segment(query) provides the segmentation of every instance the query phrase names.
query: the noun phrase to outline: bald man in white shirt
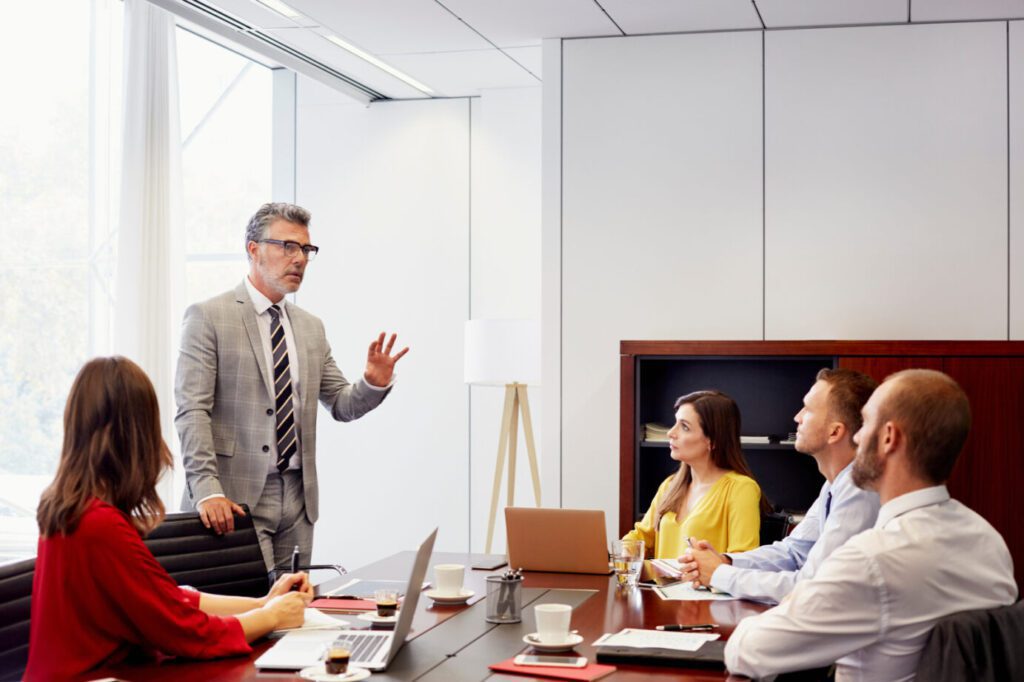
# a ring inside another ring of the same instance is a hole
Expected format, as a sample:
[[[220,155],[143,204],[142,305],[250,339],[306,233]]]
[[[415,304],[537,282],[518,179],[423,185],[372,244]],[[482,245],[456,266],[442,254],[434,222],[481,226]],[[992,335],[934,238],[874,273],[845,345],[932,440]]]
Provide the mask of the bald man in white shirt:
[[[858,446],[852,474],[855,485],[878,492],[882,504],[875,527],[855,536],[824,561],[813,579],[800,582],[779,606],[741,622],[727,643],[725,654],[728,670],[754,678],[837,663],[836,680],[912,681],[924,643],[936,621],[951,613],[1009,605],[1018,598],[1011,557],[1001,536],[979,515],[951,498],[945,486],[970,428],[970,409],[964,391],[948,375],[930,370],[908,370],[891,375],[875,392],[863,409],[864,424],[854,438]]]

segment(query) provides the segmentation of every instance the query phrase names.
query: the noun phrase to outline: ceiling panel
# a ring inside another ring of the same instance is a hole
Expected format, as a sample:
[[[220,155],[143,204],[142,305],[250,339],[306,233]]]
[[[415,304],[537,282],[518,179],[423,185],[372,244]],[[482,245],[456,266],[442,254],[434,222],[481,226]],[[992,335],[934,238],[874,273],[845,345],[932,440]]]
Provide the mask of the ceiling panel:
[[[499,51],[492,49],[479,51],[392,55],[387,58],[392,64],[417,79],[438,89],[447,96],[477,96],[482,88],[530,87],[538,85],[540,81]]]
[[[286,0],[291,6],[339,36],[374,54],[417,53],[440,51],[488,49],[490,45],[437,3],[427,0]]]
[[[908,0],[755,0],[766,28],[810,26],[859,25],[863,24],[904,23],[908,21]],[[921,0],[913,0],[915,4]]]
[[[515,47],[537,45],[541,39],[548,38],[610,35],[620,35],[619,31],[597,4],[592,0],[514,0],[438,0],[445,6],[499,47]]]
[[[666,33],[696,31],[762,28],[756,12],[750,0],[602,0],[601,4],[616,23],[628,34]]]
[[[911,4],[911,21],[936,21],[1017,18],[1024,17],[1024,0],[972,0],[968,3],[961,0],[914,0]]]
[[[425,94],[349,52],[329,42],[322,36],[309,29],[269,29],[266,33],[299,51],[331,67],[357,81],[381,93],[394,98],[406,98],[425,97]],[[390,59],[381,59],[399,69]],[[434,88],[431,83],[424,81],[425,85]]]
[[[282,28],[298,26],[313,26],[314,22],[305,17],[291,19],[269,9],[255,0],[215,0],[214,4],[218,8],[258,28]]]

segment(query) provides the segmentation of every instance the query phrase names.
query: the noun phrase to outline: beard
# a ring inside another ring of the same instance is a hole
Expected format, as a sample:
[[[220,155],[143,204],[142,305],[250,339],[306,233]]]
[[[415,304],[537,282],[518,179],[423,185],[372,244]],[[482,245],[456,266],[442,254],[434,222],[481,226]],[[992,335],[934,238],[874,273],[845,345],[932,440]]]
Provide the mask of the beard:
[[[870,489],[869,486],[880,478],[883,472],[883,468],[880,460],[877,455],[879,442],[879,435],[876,431],[868,439],[864,440],[858,448],[851,473],[852,482],[860,489]]]

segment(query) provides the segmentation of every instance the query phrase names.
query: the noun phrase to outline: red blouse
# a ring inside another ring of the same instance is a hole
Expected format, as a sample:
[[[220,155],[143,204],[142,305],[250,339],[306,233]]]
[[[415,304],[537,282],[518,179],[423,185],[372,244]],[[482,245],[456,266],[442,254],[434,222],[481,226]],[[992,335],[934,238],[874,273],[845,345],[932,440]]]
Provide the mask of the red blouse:
[[[237,618],[208,615],[199,609],[199,593],[180,588],[153,556],[126,515],[98,499],[90,504],[73,533],[39,539],[31,608],[29,656],[25,679],[30,681],[75,679],[102,665],[116,664],[135,652],[205,658],[252,652]]]

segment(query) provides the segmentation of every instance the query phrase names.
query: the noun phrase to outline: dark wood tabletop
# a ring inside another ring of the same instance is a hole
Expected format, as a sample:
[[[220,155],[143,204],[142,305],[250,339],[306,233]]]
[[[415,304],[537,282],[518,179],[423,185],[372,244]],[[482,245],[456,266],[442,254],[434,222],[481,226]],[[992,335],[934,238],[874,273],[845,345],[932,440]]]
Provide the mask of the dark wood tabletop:
[[[714,623],[725,639],[740,619],[764,611],[766,606],[744,601],[664,601],[647,588],[621,589],[616,585],[614,576],[544,573],[524,573],[522,624],[494,625],[485,621],[485,577],[503,572],[470,570],[469,566],[482,555],[434,553],[429,564],[456,563],[466,564],[465,587],[476,592],[467,605],[439,606],[421,595],[407,642],[386,671],[372,675],[373,681],[410,680],[457,682],[464,680],[487,680],[491,682],[520,682],[533,679],[527,676],[491,674],[487,666],[528,650],[521,637],[535,631],[532,607],[540,603],[568,603],[574,607],[571,625],[584,639],[574,651],[594,662],[596,653],[591,643],[606,632],[616,632],[627,627],[648,628],[667,623]],[[258,671],[253,662],[274,643],[266,638],[253,644],[253,654],[207,661],[172,659],[145,665],[122,665],[96,672],[96,677],[110,676],[124,681],[215,680],[222,681],[275,680],[283,682],[301,679],[295,673]],[[605,679],[615,682],[668,679],[693,682],[728,679],[726,671],[618,664],[616,672]],[[359,569],[345,578],[335,578],[317,587],[326,592],[351,578],[407,580],[416,553],[410,551],[397,554]],[[364,624],[350,616],[340,615],[357,628]]]

